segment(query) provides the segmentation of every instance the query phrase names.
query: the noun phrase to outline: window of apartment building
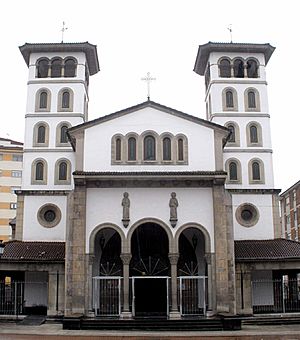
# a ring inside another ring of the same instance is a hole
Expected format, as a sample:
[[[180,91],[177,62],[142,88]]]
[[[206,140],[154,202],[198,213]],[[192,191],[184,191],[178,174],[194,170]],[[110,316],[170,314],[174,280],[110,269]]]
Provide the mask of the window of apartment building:
[[[3,154],[0,154],[0,161],[4,160],[3,159]]]
[[[18,178],[22,177],[22,171],[18,170],[12,170],[11,175],[13,177],[20,177]]]
[[[10,209],[17,209],[17,203],[10,203]]]
[[[13,154],[12,156],[12,160],[15,161],[17,161],[22,162],[23,160],[23,156],[20,154]]]
[[[291,239],[291,228],[290,219],[290,215],[287,215],[286,218],[286,228],[287,238],[290,239]]]

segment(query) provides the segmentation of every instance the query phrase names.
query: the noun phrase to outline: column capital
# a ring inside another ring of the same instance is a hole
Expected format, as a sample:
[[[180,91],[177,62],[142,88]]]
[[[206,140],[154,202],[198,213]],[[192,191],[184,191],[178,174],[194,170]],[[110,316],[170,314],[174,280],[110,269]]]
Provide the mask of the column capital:
[[[205,253],[205,257],[206,263],[210,265],[211,263],[211,253]]]
[[[177,265],[179,257],[179,253],[169,253],[168,256],[171,265]]]
[[[130,263],[131,257],[132,259],[132,254],[130,253],[122,253],[121,252],[120,257],[123,263],[123,265],[129,265]]]

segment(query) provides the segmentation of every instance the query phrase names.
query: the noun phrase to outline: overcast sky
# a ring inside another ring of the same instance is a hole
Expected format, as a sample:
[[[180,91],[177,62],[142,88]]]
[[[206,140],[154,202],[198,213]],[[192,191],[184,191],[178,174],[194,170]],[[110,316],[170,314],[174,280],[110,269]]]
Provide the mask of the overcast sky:
[[[18,49],[23,43],[52,42],[60,42],[62,22],[66,22],[65,42],[80,42],[87,41],[97,45],[101,71],[90,79],[90,91],[89,120],[142,102],[147,99],[146,84],[140,80],[149,71],[157,80],[151,85],[151,99],[157,102],[205,119],[204,88],[204,78],[193,72],[198,46],[209,41],[220,42],[230,42],[230,35],[227,27],[232,24],[234,42],[269,43],[277,47],[267,67],[267,74],[274,158],[275,188],[286,189],[300,179],[299,172],[300,161],[299,152],[299,86],[300,72],[299,13],[296,0],[276,1],[246,1],[142,0],[72,1],[68,0],[46,2],[29,0],[25,1],[1,1],[0,19],[2,80],[0,89],[2,107],[1,111],[0,132],[1,137],[23,141],[28,69]]]

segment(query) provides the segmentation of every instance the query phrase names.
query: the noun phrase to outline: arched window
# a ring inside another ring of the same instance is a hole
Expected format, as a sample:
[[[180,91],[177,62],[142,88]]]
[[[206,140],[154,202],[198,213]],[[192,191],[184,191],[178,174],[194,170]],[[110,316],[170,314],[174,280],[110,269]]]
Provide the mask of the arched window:
[[[67,134],[68,126],[66,125],[62,125],[60,129],[60,143],[68,143],[68,139]]]
[[[36,138],[37,143],[45,143],[46,141],[46,127],[44,125],[40,125],[37,130],[37,140]]]
[[[183,161],[184,159],[184,146],[183,139],[181,138],[179,138],[177,142],[178,150],[178,159],[179,161]]]
[[[39,108],[42,109],[47,109],[48,105],[48,93],[46,91],[42,91],[41,93],[40,91],[39,102]]]
[[[226,108],[234,108],[234,104],[233,93],[231,90],[227,90],[225,94],[226,104]]]
[[[131,161],[135,161],[136,159],[136,139],[134,137],[130,137],[128,140],[128,160]]]
[[[62,94],[62,108],[69,108],[70,106],[70,95],[69,91],[64,91]]]
[[[256,61],[254,60],[248,60],[247,63],[247,74],[248,78],[257,78],[258,76],[258,66]]]
[[[254,181],[259,180],[261,180],[261,175],[260,166],[259,162],[255,161],[253,162],[252,163],[252,178]]]
[[[238,171],[236,162],[233,162],[233,161],[229,163],[229,180],[232,181],[237,181],[238,179]]]
[[[61,180],[67,180],[68,174],[68,166],[66,162],[64,161],[63,161],[59,163],[58,175],[58,179]]]
[[[171,160],[171,139],[169,137],[165,137],[163,140],[163,160],[167,161]]]
[[[116,148],[115,152],[116,156],[116,160],[119,161],[121,161],[121,139],[119,138],[116,139],[116,145],[115,143]]]
[[[64,77],[75,77],[76,75],[76,62],[72,59],[66,59],[64,63]]]
[[[55,78],[57,77],[61,77],[62,73],[62,60],[58,58],[56,58],[51,61],[51,77]]]
[[[258,133],[257,126],[254,125],[250,125],[249,129],[250,131],[250,143],[258,143]]]
[[[236,59],[234,62],[234,77],[239,78],[244,78],[244,65],[243,60],[239,59]]]
[[[49,60],[47,59],[40,59],[37,66],[37,77],[40,78],[44,78],[48,77],[49,64]]]
[[[220,73],[220,77],[228,78],[231,77],[231,68],[230,61],[226,59],[222,59],[220,62],[219,67]]]
[[[38,161],[35,166],[35,180],[38,181],[43,181],[44,179],[44,163],[42,161]]]
[[[251,110],[251,108],[255,109],[256,107],[256,103],[255,92],[253,91],[248,91],[248,108],[250,108]]]
[[[152,136],[146,136],[144,139],[144,160],[155,160],[156,158],[155,140],[156,139]]]
[[[237,142],[236,141],[236,137],[235,126],[231,124],[226,127],[230,130],[230,134],[231,133],[229,138],[228,141],[228,142],[233,143]]]

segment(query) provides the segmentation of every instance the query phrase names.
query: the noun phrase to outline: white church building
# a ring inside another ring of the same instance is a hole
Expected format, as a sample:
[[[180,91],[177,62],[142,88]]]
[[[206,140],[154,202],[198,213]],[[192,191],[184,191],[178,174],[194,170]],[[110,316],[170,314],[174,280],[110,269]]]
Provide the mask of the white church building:
[[[121,320],[142,317],[176,319],[191,316],[209,317],[223,313],[234,315],[300,311],[300,243],[281,239],[278,198],[279,190],[274,187],[270,125],[267,90],[266,67],[275,48],[268,44],[210,43],[199,46],[194,69],[205,82],[206,120],[149,100],[93,120],[88,121],[89,77],[100,71],[96,46],[86,43],[61,43],[25,44],[19,48],[29,70],[27,103],[25,121],[24,161],[21,191],[17,191],[18,199],[15,239],[0,246],[0,314],[28,314],[37,310],[51,316],[59,315],[98,318],[112,316]]]

